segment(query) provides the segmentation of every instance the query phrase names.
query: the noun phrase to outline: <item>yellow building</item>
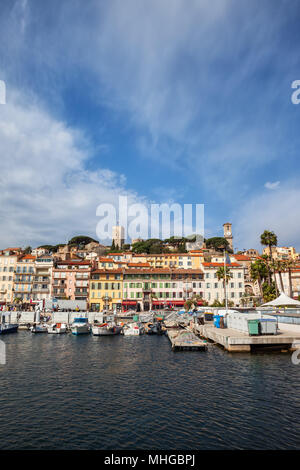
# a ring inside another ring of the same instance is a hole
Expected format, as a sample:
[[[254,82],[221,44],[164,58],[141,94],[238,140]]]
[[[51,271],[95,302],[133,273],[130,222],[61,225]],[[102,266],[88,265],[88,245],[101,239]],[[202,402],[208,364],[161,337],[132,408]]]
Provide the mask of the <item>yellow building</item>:
[[[120,269],[107,268],[109,269],[98,269],[91,272],[90,286],[89,291],[89,302],[91,311],[114,310],[121,310],[122,302],[123,280],[123,271]]]

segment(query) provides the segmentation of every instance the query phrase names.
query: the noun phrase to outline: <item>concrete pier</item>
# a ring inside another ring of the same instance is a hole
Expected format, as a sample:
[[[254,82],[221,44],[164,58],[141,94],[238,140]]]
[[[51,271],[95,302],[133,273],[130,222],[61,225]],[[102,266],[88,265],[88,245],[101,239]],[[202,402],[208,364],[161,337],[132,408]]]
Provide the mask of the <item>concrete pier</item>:
[[[192,331],[185,329],[171,329],[167,331],[167,335],[171,343],[173,350],[207,350],[207,343],[196,336]]]
[[[194,324],[193,331],[200,336],[208,339],[224,347],[227,351],[234,352],[250,352],[256,349],[266,349],[287,350],[292,351],[300,348],[300,332],[291,330],[292,331],[279,331],[277,335],[271,335],[249,336],[248,334],[235,330],[227,328],[223,329],[217,328],[211,323],[202,325]]]

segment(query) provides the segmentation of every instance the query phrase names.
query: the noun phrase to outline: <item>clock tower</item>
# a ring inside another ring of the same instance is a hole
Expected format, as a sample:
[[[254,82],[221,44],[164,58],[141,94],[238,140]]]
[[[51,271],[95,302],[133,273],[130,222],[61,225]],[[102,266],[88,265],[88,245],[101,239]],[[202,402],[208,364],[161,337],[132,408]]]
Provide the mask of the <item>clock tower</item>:
[[[233,250],[233,243],[232,228],[232,224],[230,223],[225,223],[224,225],[223,223],[224,237],[228,242],[231,249]]]

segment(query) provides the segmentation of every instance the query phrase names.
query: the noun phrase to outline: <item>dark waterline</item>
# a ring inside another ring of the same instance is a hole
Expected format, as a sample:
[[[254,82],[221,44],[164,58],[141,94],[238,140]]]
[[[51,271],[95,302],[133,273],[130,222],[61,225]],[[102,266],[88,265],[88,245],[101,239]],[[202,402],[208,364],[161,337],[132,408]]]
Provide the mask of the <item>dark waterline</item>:
[[[172,352],[167,337],[144,336],[136,337],[102,337],[63,335],[33,335],[27,331],[1,337],[7,345],[7,364],[0,367],[0,449],[288,449],[300,448],[300,397],[300,366],[293,365],[289,354],[229,354],[211,344],[207,352]]]

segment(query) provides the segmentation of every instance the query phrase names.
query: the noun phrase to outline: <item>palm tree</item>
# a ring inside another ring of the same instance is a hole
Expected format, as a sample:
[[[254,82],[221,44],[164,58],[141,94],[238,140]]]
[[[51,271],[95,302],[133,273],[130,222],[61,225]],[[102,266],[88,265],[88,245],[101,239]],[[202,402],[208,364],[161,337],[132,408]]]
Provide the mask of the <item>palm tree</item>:
[[[268,270],[266,264],[261,260],[256,260],[255,262],[251,263],[250,268],[250,275],[253,281],[257,281],[259,286],[259,290],[262,297],[263,296],[262,285],[264,281],[268,276]]]
[[[282,273],[284,271],[285,267],[285,262],[278,260],[279,261],[274,261],[274,263],[273,263],[275,274],[277,270],[277,272],[279,276],[280,284],[280,288],[281,292],[284,292],[284,288],[283,284]],[[274,276],[275,282],[276,284],[276,276]]]
[[[295,266],[295,262],[292,260],[288,260],[284,262],[285,269],[288,271],[289,285],[289,295],[292,299],[293,294],[292,281],[291,271]]]
[[[260,239],[260,241],[263,246],[268,246],[269,250],[269,255],[265,258],[269,260],[270,260],[272,265],[273,260],[273,256],[272,249],[273,246],[277,246],[277,237],[275,233],[271,231],[266,230],[261,234]],[[269,280],[269,284],[271,287],[271,271],[270,269]],[[277,291],[276,280],[275,282],[276,291]],[[274,277],[275,279],[275,275],[274,273]]]
[[[261,244],[269,247],[269,255],[271,260],[273,260],[272,248],[273,246],[277,246],[277,237],[275,233],[271,231],[266,230],[261,234],[260,238]]]
[[[153,299],[158,300],[157,295],[156,293],[152,292],[150,294],[150,304],[149,309],[152,310],[152,303]]]
[[[229,279],[231,279],[233,277],[231,272],[229,268],[227,267],[221,266],[216,273],[218,280],[218,281],[223,280],[224,296],[224,301],[226,298],[226,285],[228,285]]]
[[[196,294],[191,297],[191,298],[186,300],[185,305],[184,303],[185,310],[189,310],[193,307],[197,307],[199,301],[204,303],[204,302],[203,298],[200,295]]]

